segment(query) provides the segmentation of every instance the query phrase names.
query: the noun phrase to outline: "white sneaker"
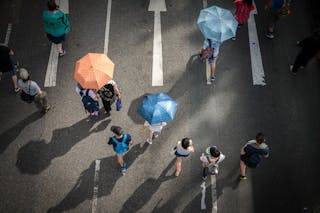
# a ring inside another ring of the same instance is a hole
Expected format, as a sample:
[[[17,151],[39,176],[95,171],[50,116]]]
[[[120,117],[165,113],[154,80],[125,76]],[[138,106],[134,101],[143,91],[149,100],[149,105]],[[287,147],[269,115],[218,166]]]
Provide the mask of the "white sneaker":
[[[146,142],[151,145],[152,144],[152,140],[151,140],[148,138]]]

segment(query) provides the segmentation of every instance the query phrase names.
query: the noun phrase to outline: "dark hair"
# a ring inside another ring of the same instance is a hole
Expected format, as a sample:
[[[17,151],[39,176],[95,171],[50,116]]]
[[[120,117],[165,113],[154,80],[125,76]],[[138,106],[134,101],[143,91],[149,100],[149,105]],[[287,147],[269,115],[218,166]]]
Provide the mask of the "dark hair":
[[[243,3],[245,3],[250,7],[252,4],[253,3],[252,0],[243,0]]]
[[[265,143],[265,137],[263,133],[262,132],[258,132],[260,133],[257,133],[256,138],[256,142],[259,144],[263,143],[264,141]]]
[[[214,147],[210,147],[210,155],[214,157],[215,157],[215,158],[220,156],[220,151],[216,148],[218,147],[212,146]]]
[[[187,149],[190,145],[190,143],[191,139],[189,138],[183,138],[181,141],[181,146],[185,149]]]
[[[48,10],[51,11],[57,10],[59,7],[55,2],[54,0],[49,0],[47,3]]]
[[[111,126],[110,130],[115,134],[118,136],[122,135],[123,133],[123,131],[121,127],[117,126]]]

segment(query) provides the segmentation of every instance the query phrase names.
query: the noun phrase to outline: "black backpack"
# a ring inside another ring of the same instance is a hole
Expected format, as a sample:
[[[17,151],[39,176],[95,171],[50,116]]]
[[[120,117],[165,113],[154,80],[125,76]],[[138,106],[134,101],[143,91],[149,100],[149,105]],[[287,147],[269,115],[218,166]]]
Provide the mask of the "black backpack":
[[[114,88],[112,84],[107,84],[98,91],[100,92],[98,92],[101,98],[107,101],[115,101],[115,93]]]

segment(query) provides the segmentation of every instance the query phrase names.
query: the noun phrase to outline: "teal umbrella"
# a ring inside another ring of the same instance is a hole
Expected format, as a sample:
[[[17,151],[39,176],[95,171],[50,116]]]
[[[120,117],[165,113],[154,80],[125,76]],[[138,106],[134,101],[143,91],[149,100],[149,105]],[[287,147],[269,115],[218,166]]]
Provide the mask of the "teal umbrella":
[[[198,26],[200,30],[206,39],[207,38],[212,39],[213,41],[222,43],[224,41],[233,37],[235,37],[238,23],[235,19],[233,15],[230,11],[216,6],[213,6],[208,8],[200,10],[200,14],[197,21]]]

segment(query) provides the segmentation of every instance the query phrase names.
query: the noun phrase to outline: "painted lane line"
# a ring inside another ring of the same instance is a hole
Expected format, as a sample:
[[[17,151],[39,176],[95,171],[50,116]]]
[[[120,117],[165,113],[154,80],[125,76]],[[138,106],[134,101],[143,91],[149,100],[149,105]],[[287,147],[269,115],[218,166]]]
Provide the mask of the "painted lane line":
[[[99,180],[100,164],[100,160],[96,160],[95,162],[95,166],[94,181],[93,195],[92,202],[92,213],[96,213],[97,211],[98,194]]]
[[[206,188],[206,184],[204,180],[200,187],[202,188],[201,193],[202,193],[201,200],[201,210],[205,210],[206,208],[205,200]]]
[[[10,40],[10,36],[12,31],[12,23],[8,23],[8,25],[5,38],[4,43],[7,47],[8,45]]]
[[[153,51],[153,55],[152,76],[152,86],[163,86],[163,68],[162,47],[161,26],[161,12],[165,12],[166,10],[165,0],[150,0],[148,11],[154,11],[154,32]]]
[[[47,71],[46,73],[44,87],[52,87],[56,86],[56,77],[58,65],[58,55],[59,55],[57,47],[55,44],[52,44],[47,67]]]
[[[217,213],[217,199],[216,184],[216,176],[214,175],[210,175],[211,177],[211,186],[212,202],[213,202],[212,205],[212,210],[211,212],[213,213]]]
[[[104,54],[107,54],[108,50],[109,37],[110,25],[111,9],[112,4],[112,0],[108,0],[107,11],[106,24],[105,31],[104,50]]]
[[[263,67],[261,54],[259,42],[254,15],[258,14],[256,8],[255,10],[251,12],[249,18],[248,23],[249,43],[250,47],[251,65],[252,69],[253,85],[262,85],[262,86],[266,85],[265,80],[264,68]]]
[[[45,79],[44,87],[52,87],[56,86],[56,79],[57,71],[58,67],[59,53],[55,44],[52,43],[48,62],[46,74]],[[68,14],[69,12],[69,1],[67,0],[58,0],[57,3],[59,5],[59,9],[65,13]]]

